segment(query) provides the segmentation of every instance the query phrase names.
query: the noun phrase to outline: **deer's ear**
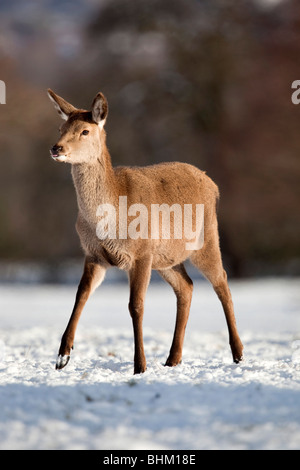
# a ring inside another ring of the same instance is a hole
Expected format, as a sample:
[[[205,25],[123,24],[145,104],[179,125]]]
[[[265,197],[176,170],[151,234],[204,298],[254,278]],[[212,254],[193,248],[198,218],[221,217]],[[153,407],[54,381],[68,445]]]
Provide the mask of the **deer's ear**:
[[[75,111],[76,109],[75,107],[66,101],[61,97],[57,95],[50,89],[48,89],[47,92],[50,99],[54,104],[54,106],[58,112],[62,119],[67,120],[71,112]]]
[[[95,123],[102,127],[104,126],[108,113],[108,105],[107,101],[105,97],[102,93],[99,92],[95,97],[92,104],[92,116]]]

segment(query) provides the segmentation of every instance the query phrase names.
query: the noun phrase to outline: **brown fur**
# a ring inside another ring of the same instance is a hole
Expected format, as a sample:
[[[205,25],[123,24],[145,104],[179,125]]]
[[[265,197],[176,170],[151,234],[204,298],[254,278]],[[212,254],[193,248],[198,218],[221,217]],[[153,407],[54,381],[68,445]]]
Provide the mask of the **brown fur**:
[[[110,156],[106,146],[106,137],[104,126],[108,111],[107,101],[101,93],[97,94],[93,102],[91,111],[78,110],[50,90],[47,91],[56,108],[65,121],[61,128],[61,137],[51,151],[54,159],[71,163],[73,179],[76,191],[79,212],[76,227],[85,255],[85,267],[79,286],[73,311],[60,345],[57,368],[62,368],[67,364],[73,345],[76,327],[83,308],[89,296],[102,281],[106,271],[111,266],[115,266],[128,272],[130,287],[129,309],[133,324],[135,346],[134,365],[134,373],[145,372],[146,362],[143,346],[142,322],[145,296],[150,279],[152,269],[156,269],[173,288],[177,298],[177,317],[172,345],[166,365],[173,366],[181,361],[184,336],[192,297],[193,284],[185,270],[183,262],[189,258],[192,262],[212,284],[223,306],[228,327],[230,344],[234,361],[239,362],[242,358],[243,347],[237,331],[231,296],[221,258],[216,211],[216,203],[218,199],[218,188],[206,174],[195,167],[184,163],[165,163],[144,167],[112,167]],[[194,251],[186,250],[186,239],[150,239],[99,239],[96,234],[97,219],[96,215],[98,204],[109,203],[119,207],[119,196],[127,196],[127,204],[143,203],[150,211],[151,204],[178,204],[182,207],[186,204],[204,204],[204,244],[202,248]],[[88,135],[84,135],[81,131],[89,131]]]

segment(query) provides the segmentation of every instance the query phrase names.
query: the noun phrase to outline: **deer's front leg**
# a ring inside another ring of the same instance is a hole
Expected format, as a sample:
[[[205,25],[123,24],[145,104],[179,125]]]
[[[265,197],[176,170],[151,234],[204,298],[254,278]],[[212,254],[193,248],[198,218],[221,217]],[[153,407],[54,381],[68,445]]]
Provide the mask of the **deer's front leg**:
[[[144,352],[143,339],[143,331],[142,327],[144,308],[144,303],[146,291],[150,280],[152,259],[144,259],[142,260],[136,260],[134,267],[129,271],[130,285],[130,292],[129,309],[133,325],[135,350],[134,357],[134,374],[143,373],[146,369],[146,360]]]
[[[102,281],[104,278],[106,269],[101,265],[88,258],[86,258],[82,277],[78,287],[75,303],[71,316],[66,329],[62,337],[55,369],[61,369],[66,366],[70,358],[70,353],[73,346],[76,329],[79,319],[85,304],[91,294]]]

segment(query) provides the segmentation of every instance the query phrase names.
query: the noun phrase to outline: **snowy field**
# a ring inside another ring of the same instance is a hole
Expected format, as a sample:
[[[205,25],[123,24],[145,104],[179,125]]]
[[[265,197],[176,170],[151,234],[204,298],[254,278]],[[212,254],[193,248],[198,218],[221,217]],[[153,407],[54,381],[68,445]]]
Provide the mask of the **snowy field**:
[[[298,279],[263,279],[265,280],[230,282],[240,334],[245,348],[244,362],[238,365],[232,363],[225,322],[221,306],[210,285],[205,281],[196,281],[189,323],[186,334],[183,363],[175,368],[167,368],[163,366],[170,347],[174,325],[176,300],[168,284],[152,283],[148,290],[144,323],[144,337],[148,368],[143,375],[133,377],[133,338],[130,317],[127,310],[129,288],[124,284],[103,283],[88,302],[79,324],[74,348],[69,365],[61,371],[54,370],[60,339],[72,309],[76,286],[0,285],[0,449],[91,449],[122,450],[267,449],[300,449],[300,292]]]

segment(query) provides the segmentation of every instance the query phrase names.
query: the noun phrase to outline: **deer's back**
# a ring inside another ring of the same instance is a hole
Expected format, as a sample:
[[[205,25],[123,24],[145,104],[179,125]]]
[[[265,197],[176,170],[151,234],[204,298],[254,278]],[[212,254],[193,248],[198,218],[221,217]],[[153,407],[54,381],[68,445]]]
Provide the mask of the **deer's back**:
[[[178,162],[171,162],[142,167],[119,167],[115,168],[115,172],[119,186],[120,195],[127,195],[128,200],[128,204],[138,203],[142,203],[146,205],[166,203],[170,205],[175,204],[204,204],[208,210],[210,206],[215,206],[215,202],[218,195],[218,189],[216,185],[205,173],[194,166],[189,164]]]

